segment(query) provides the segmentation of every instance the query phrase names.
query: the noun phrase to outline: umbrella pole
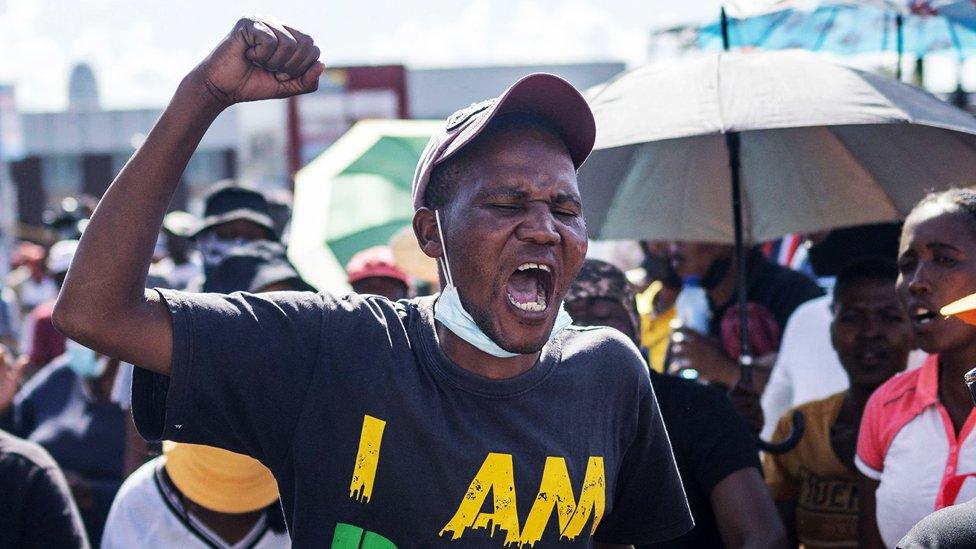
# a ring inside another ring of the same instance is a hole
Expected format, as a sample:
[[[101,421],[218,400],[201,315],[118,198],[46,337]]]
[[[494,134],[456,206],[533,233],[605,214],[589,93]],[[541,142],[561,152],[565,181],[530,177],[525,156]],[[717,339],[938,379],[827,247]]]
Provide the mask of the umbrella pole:
[[[741,150],[741,141],[739,132],[728,132],[724,134],[729,159],[734,224],[735,248],[737,267],[737,299],[739,307],[739,320],[740,354],[739,358],[740,374],[739,385],[749,391],[753,390],[752,370],[753,360],[750,348],[748,325],[747,296],[748,285],[747,270],[748,253],[744,233],[744,217],[741,187]],[[755,437],[757,446],[760,450],[773,454],[781,454],[789,451],[797,445],[805,432],[805,419],[801,411],[795,410],[792,415],[793,427],[785,439],[780,442],[774,443],[763,440],[757,434]]]
[[[902,14],[898,13],[895,18],[896,32],[896,49],[897,53],[896,76],[897,80],[902,81],[902,62],[904,50],[904,34],[903,30],[904,22],[904,18]]]
[[[722,39],[723,51],[729,51],[730,49],[729,23],[726,11],[724,5],[720,9],[720,24]]]
[[[748,284],[747,261],[747,250],[744,235],[743,209],[740,176],[740,136],[738,132],[727,132],[725,138],[729,160],[732,198],[736,262],[737,266],[737,294],[739,309],[739,322],[741,383],[749,387],[752,382],[752,359],[749,342],[747,299]]]

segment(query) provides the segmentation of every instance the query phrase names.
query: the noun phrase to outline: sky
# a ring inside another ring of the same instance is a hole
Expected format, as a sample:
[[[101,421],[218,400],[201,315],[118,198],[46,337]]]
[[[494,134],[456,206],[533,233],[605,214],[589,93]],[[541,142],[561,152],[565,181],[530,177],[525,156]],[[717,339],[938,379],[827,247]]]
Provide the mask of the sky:
[[[720,0],[413,0],[387,1],[365,0],[264,0],[0,0],[0,83],[14,83],[19,109],[26,111],[51,111],[65,108],[68,72],[75,63],[85,61],[92,65],[98,80],[104,108],[156,107],[164,104],[182,77],[229,31],[239,16],[246,14],[268,14],[311,35],[323,51],[326,64],[403,63],[412,67],[436,67],[493,64],[619,60],[634,66],[646,60],[650,30],[679,22],[713,20],[718,14]]]

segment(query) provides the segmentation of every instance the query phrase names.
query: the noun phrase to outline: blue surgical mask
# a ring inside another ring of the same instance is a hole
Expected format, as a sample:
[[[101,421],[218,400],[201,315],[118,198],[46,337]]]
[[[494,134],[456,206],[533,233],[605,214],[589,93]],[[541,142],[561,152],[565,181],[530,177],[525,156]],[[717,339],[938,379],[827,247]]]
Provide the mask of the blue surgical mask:
[[[95,352],[72,340],[66,340],[66,352],[68,360],[68,366],[78,375],[83,378],[96,378],[102,375],[105,371],[108,361],[108,357],[103,357],[99,358]]]
[[[439,211],[434,211],[443,252],[440,262],[445,275],[446,283],[435,304],[435,319],[445,326],[454,334],[485,353],[501,358],[511,358],[520,355],[505,350],[483,332],[463,306],[457,289],[453,282],[446,248],[446,244],[439,219]],[[563,329],[572,324],[572,320],[561,301],[554,325],[547,342],[551,342]]]

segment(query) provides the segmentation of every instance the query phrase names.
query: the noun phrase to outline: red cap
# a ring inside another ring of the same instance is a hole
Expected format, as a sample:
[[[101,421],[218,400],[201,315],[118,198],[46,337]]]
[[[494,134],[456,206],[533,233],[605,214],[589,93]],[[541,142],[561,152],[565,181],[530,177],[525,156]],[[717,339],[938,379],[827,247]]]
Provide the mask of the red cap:
[[[373,277],[384,277],[399,280],[409,287],[410,280],[407,274],[396,266],[391,249],[387,246],[376,246],[361,251],[354,255],[346,266],[348,281],[351,284],[363,279]]]
[[[497,115],[509,113],[524,113],[537,115],[548,121],[559,134],[566,146],[577,170],[592,151],[596,133],[594,117],[585,99],[569,82],[555,75],[544,73],[534,73],[521,78],[498,97],[472,105],[456,112],[447,119],[445,127],[431,138],[416,168],[413,185],[414,209],[419,209],[424,206],[424,194],[433,168],[448,158],[477,137]]]

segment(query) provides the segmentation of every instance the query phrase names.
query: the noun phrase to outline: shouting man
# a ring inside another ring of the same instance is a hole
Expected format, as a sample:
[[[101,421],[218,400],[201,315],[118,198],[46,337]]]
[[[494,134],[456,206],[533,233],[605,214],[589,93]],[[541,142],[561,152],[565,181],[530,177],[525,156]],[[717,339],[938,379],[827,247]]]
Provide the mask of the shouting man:
[[[575,172],[592,148],[595,131],[592,115],[579,93],[559,77],[539,74],[522,79],[497,99],[455,113],[427,148],[414,177],[415,232],[423,252],[442,261],[443,292],[437,296],[393,303],[383,297],[302,292],[221,295],[142,290],[159,226],[186,162],[215,116],[235,102],[284,97],[314,91],[323,68],[311,38],[272,21],[243,19],[203,62],[187,75],[146,141],[111,185],[87,228],[54,316],[59,329],[90,347],[140,366],[133,384],[134,413],[145,436],[215,446],[254,457],[271,469],[277,481],[289,531],[296,546],[373,547],[587,545],[649,543],[682,535],[693,525],[655,398],[637,348],[613,330],[572,328],[561,302],[583,261],[587,243]]]

